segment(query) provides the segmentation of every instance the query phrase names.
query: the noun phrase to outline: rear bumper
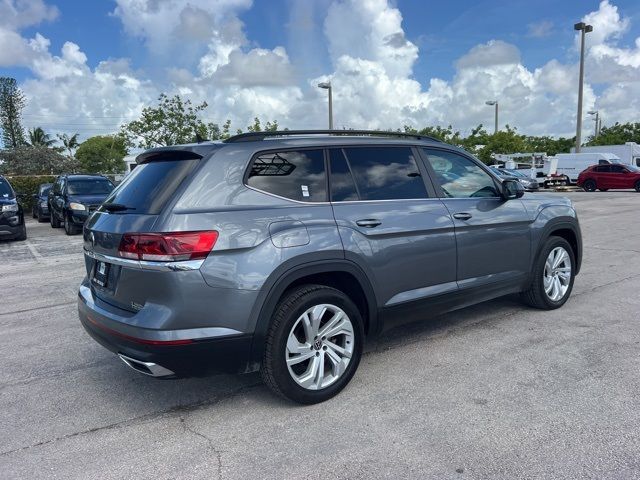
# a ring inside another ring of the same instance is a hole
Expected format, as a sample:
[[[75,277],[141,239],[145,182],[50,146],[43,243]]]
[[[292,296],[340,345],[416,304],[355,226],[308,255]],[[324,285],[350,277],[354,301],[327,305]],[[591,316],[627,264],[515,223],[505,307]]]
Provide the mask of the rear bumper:
[[[217,373],[239,373],[247,371],[251,345],[253,336],[232,331],[225,328],[215,328],[176,330],[152,330],[135,326],[135,315],[123,315],[119,317],[97,305],[88,286],[82,285],[79,292],[78,307],[79,317],[82,325],[92,338],[109,350],[119,355],[129,366],[146,374],[160,377],[183,377],[204,376]],[[141,363],[153,364],[151,374],[142,367],[136,368]],[[155,375],[153,372],[156,367],[163,367],[157,371],[162,373]]]

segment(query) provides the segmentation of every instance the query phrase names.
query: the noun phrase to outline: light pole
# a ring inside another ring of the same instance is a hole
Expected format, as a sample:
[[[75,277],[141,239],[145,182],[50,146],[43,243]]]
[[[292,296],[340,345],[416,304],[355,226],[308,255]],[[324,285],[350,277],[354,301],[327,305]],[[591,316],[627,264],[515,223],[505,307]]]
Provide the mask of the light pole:
[[[594,134],[594,138],[597,138],[599,134],[599,112],[596,110],[594,110],[586,112],[590,115],[595,115],[595,120],[594,118],[595,123]]]
[[[498,132],[498,102],[497,100],[494,100],[490,101],[485,101],[486,105],[493,106],[495,106],[495,121],[494,134]]]
[[[581,32],[581,45],[580,58],[579,79],[578,102],[577,116],[576,137],[576,143],[575,152],[580,154],[581,140],[582,114],[583,85],[584,79],[584,60],[585,38],[586,33],[593,32],[593,27],[582,22],[574,24],[574,29]]]
[[[328,102],[329,122],[329,129],[333,131],[333,124],[332,101],[332,87],[331,82],[322,82],[317,85],[320,88],[329,90],[328,91]]]

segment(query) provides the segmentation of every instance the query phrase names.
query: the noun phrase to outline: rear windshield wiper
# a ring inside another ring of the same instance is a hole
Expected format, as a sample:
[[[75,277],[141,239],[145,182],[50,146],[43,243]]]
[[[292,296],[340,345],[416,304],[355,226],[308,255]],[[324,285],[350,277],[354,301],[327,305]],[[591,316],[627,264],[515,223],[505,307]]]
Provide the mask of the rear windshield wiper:
[[[134,207],[130,207],[123,204],[113,203],[109,203],[111,204],[102,204],[101,208],[109,212],[115,212],[129,210],[135,210],[135,208]]]

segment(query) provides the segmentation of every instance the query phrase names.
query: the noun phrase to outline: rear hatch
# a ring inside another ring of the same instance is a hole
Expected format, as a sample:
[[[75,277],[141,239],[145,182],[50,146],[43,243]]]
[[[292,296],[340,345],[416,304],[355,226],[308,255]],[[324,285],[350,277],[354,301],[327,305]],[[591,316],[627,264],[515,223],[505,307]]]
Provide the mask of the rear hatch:
[[[170,284],[163,282],[161,276],[170,275],[174,272],[164,272],[146,271],[130,266],[118,264],[118,260],[127,257],[119,250],[124,236],[130,239],[131,234],[155,232],[158,221],[165,208],[179,192],[181,186],[189,181],[201,160],[201,156],[193,152],[183,151],[168,152],[163,150],[162,155],[152,156],[139,166],[106,198],[104,202],[85,224],[84,237],[85,260],[87,273],[94,296],[107,303],[119,308],[135,312],[143,306],[147,298],[150,280],[153,280],[154,296],[163,294],[162,290],[171,288]]]

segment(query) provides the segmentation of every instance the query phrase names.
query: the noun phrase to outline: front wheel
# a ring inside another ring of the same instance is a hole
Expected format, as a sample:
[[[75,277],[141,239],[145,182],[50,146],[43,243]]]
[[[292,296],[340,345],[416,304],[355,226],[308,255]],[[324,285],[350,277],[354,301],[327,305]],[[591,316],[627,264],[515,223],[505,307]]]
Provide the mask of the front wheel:
[[[583,188],[586,192],[593,192],[595,191],[597,186],[595,181],[590,179],[590,180],[585,181]]]
[[[277,394],[301,404],[312,404],[325,401],[337,394],[348,384],[357,369],[362,353],[364,334],[362,318],[355,304],[341,291],[321,285],[305,285],[292,290],[284,296],[277,307],[267,334],[261,374],[266,385]]]
[[[61,225],[59,220],[58,220],[54,211],[50,207],[50,224],[52,228],[60,228]]]
[[[64,219],[64,226],[65,234],[68,235],[74,235],[78,233],[78,229],[72,222],[71,217],[70,219],[71,214],[65,214]]]
[[[637,192],[640,192],[640,180],[639,180],[635,183],[634,187]]]
[[[536,308],[548,310],[559,308],[567,301],[571,293],[575,276],[575,255],[569,243],[561,237],[552,236],[545,243],[533,267],[531,284],[527,290],[522,293],[522,298],[524,302]]]

